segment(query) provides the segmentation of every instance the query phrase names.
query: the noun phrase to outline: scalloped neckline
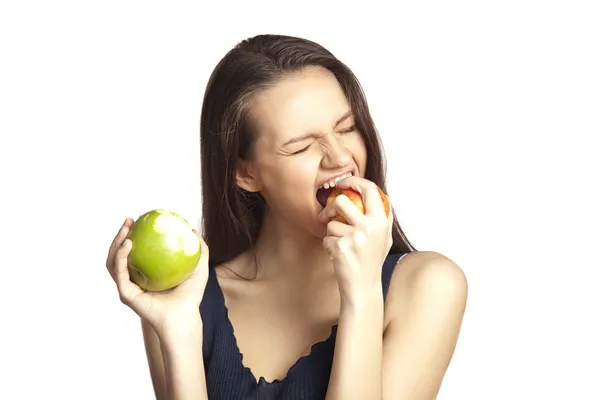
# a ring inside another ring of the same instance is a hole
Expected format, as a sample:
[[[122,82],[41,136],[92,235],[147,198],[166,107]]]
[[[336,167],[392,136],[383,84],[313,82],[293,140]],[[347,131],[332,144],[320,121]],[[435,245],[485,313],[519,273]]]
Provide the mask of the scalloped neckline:
[[[329,336],[325,339],[316,342],[311,345],[309,352],[301,356],[291,365],[282,379],[278,379],[276,378],[268,382],[264,376],[260,376],[258,379],[252,370],[243,363],[243,354],[240,350],[234,328],[229,316],[229,310],[225,301],[225,296],[220,284],[214,267],[210,267],[211,271],[219,292],[224,310],[224,316],[226,321],[228,332],[235,346],[237,357],[239,360],[239,366],[244,369],[247,378],[252,380],[257,385],[278,385],[285,382],[298,367],[302,363],[309,359],[316,350],[328,344],[337,335],[338,323],[332,324]]]

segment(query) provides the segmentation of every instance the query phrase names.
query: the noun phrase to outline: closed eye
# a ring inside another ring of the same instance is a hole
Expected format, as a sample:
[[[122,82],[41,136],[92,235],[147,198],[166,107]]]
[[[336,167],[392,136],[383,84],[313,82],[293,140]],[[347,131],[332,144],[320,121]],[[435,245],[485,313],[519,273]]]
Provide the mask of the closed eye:
[[[310,147],[310,145],[308,145],[308,146],[302,149],[292,153],[292,155],[295,155],[303,153],[309,149]]]
[[[356,130],[356,125],[353,125],[343,130],[339,131],[340,133],[345,134],[350,133]]]
[[[356,125],[353,125],[343,130],[340,130],[339,133],[343,134],[347,134],[352,132],[356,130]],[[291,155],[297,155],[305,152],[309,149],[311,145],[309,145],[295,152],[291,153]]]

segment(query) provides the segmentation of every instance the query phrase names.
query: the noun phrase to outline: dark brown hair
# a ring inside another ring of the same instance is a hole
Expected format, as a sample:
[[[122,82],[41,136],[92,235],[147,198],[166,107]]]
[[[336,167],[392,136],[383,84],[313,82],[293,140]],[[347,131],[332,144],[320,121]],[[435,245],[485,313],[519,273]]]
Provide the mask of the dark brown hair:
[[[252,247],[255,243],[259,233],[266,205],[260,194],[247,192],[236,185],[236,165],[239,159],[252,159],[256,132],[249,118],[249,110],[253,96],[260,91],[273,85],[285,75],[310,67],[323,67],[332,72],[339,82],[354,112],[358,131],[363,135],[367,153],[367,162],[365,177],[375,183],[386,193],[385,182],[385,162],[381,142],[368,108],[367,102],[360,84],[350,69],[330,52],[317,43],[301,38],[282,35],[259,35],[242,41],[227,53],[216,66],[208,82],[203,101],[200,125],[202,192],[202,227],[205,240],[210,250],[211,261],[216,264],[227,261]],[[415,250],[404,234],[394,214],[392,252],[409,252]]]

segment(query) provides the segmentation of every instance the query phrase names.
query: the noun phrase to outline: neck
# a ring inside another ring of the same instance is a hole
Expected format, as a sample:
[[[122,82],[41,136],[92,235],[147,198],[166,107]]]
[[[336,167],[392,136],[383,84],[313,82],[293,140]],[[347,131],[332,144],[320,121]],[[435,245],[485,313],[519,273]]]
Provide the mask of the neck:
[[[331,262],[328,254],[322,245],[322,239],[313,235],[308,232],[299,230],[285,220],[275,218],[267,211],[255,249],[257,262],[259,267],[257,278],[264,279],[281,279],[285,280],[310,279],[331,271]]]

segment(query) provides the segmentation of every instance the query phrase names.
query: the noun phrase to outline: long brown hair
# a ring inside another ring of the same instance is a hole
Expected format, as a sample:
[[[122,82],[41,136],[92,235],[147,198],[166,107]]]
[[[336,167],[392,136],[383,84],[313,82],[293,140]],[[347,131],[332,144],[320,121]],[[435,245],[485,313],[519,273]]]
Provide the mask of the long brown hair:
[[[222,58],[209,78],[203,101],[200,125],[202,192],[202,227],[205,240],[209,248],[212,262],[218,264],[229,260],[252,247],[256,242],[260,229],[266,205],[260,194],[247,192],[236,185],[236,165],[239,159],[251,159],[253,155],[253,145],[256,134],[249,117],[249,110],[253,96],[263,89],[273,85],[286,74],[310,67],[323,67],[332,72],[339,82],[353,110],[358,130],[363,136],[367,153],[367,162],[365,178],[375,182],[386,194],[385,179],[385,161],[381,141],[369,111],[366,99],[360,83],[349,68],[324,47],[310,40],[291,36],[266,34],[257,36],[241,41]],[[392,252],[408,252],[416,250],[406,237],[394,214]]]

